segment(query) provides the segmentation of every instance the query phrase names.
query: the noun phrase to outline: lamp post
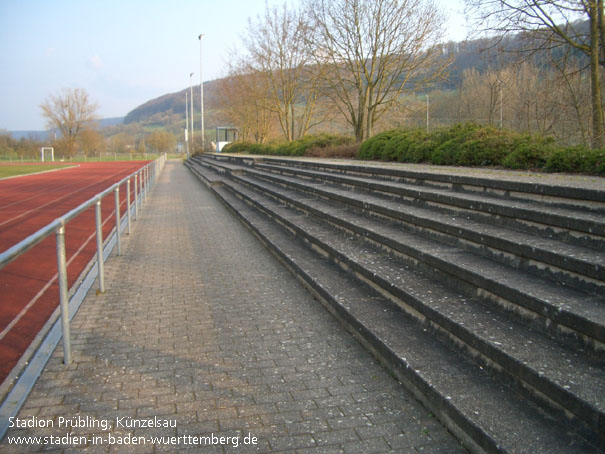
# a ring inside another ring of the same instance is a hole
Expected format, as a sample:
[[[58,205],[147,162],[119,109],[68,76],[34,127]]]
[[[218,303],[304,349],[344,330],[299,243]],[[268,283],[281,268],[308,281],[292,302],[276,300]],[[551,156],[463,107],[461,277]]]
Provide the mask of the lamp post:
[[[190,97],[191,117],[191,140],[193,144],[194,134],[194,129],[193,122],[194,124],[193,107],[193,101],[192,80],[192,76],[195,74],[193,73],[194,72],[190,73]]]
[[[499,80],[500,90],[500,129],[503,129],[503,88],[504,82],[501,80]]]
[[[186,100],[186,104],[185,108],[186,118],[185,139],[186,148],[187,158],[189,158],[189,150],[188,131],[189,127],[188,112],[189,107],[188,104],[188,95],[186,91],[185,90]]]
[[[204,36],[204,34],[199,34],[198,38],[200,42],[200,94],[201,124],[201,128],[202,144],[206,143],[205,142],[205,137],[204,116],[204,95],[203,97],[204,92],[203,88],[202,55],[202,39]]]
[[[429,124],[430,120],[429,109],[429,96],[430,95],[426,94],[426,125],[427,135],[429,132]]]

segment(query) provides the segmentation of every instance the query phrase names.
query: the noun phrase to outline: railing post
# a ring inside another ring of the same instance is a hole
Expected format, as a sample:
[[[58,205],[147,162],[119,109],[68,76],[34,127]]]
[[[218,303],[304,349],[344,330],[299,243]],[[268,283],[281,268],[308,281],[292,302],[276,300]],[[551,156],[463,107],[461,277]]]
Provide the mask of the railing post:
[[[121,241],[120,222],[121,218],[120,213],[120,204],[119,189],[119,185],[117,185],[114,191],[115,197],[115,211],[116,229],[117,251],[117,255],[120,256],[121,254]]]
[[[135,174],[134,179],[134,186],[135,206],[135,220],[139,219],[138,218],[138,190],[137,192],[138,186],[138,174]]]
[[[142,169],[139,173],[140,178],[139,179],[139,194],[141,208],[142,210],[143,204],[144,193],[143,190],[143,174]]]
[[[130,177],[128,177],[127,182],[126,188],[127,196],[127,234],[130,235],[131,233],[131,198],[130,189],[131,191]]]
[[[147,166],[143,168],[144,188],[144,201],[146,204],[148,192],[148,183],[149,185],[148,178],[148,168]]]
[[[64,357],[64,363],[69,365],[72,361],[71,354],[70,325],[69,316],[68,284],[67,279],[66,253],[65,248],[65,222],[61,218],[60,225],[56,230],[56,239],[57,259],[60,306],[61,319],[63,343]]]
[[[97,261],[98,267],[99,285],[99,289],[100,293],[105,293],[104,274],[103,244],[102,227],[101,200],[100,196],[95,203],[96,236],[97,242]]]
[[[146,196],[145,185],[146,184],[145,177],[145,168],[141,169],[141,205],[143,208],[143,204],[145,203]]]

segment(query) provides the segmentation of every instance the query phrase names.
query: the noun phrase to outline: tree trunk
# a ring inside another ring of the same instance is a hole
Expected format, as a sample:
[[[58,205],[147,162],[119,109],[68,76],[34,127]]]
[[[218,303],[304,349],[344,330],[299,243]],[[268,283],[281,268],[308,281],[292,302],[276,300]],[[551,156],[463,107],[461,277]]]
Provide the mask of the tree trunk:
[[[599,63],[600,49],[599,11],[602,7],[601,1],[595,2],[590,5],[590,28],[591,44],[590,61],[591,83],[592,124],[593,133],[592,136],[592,149],[598,149],[603,148],[604,141],[603,132],[603,111],[601,102],[600,71]]]
[[[295,109],[294,102],[290,103],[291,118],[290,133],[291,141],[301,138],[302,137],[297,137],[295,129]]]

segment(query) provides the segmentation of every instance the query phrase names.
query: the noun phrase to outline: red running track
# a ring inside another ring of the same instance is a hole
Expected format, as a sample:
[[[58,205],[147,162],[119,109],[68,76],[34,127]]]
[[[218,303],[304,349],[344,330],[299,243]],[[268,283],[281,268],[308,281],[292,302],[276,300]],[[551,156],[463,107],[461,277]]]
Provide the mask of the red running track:
[[[46,173],[0,180],[0,251],[4,251],[132,173],[144,166],[149,161],[130,161],[126,162],[81,163],[77,166]],[[53,234],[0,270],[0,384],[5,379],[56,308],[59,302],[57,276],[56,242]],[[66,224],[66,246],[68,285],[72,286],[96,252],[94,205]],[[115,225],[115,197],[113,192],[102,200],[103,235],[104,240]],[[121,210],[123,216],[126,210],[126,184],[120,186]],[[131,204],[134,200],[134,180],[131,184]]]

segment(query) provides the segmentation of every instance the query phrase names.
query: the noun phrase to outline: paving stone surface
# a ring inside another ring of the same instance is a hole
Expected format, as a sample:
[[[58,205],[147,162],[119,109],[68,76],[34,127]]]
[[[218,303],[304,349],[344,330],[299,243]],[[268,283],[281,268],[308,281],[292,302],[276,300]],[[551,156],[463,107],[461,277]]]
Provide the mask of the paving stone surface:
[[[90,292],[72,323],[74,363],[63,366],[61,346],[54,354],[18,416],[22,422],[50,427],[11,428],[0,445],[0,452],[198,452],[209,453],[242,452],[351,453],[392,452],[465,453],[453,436],[344,330],[319,303],[258,242],[179,161],[168,162],[134,228],[132,237],[123,239],[123,257],[112,256],[106,264],[106,295]],[[47,437],[27,443],[9,444],[9,437]]]

